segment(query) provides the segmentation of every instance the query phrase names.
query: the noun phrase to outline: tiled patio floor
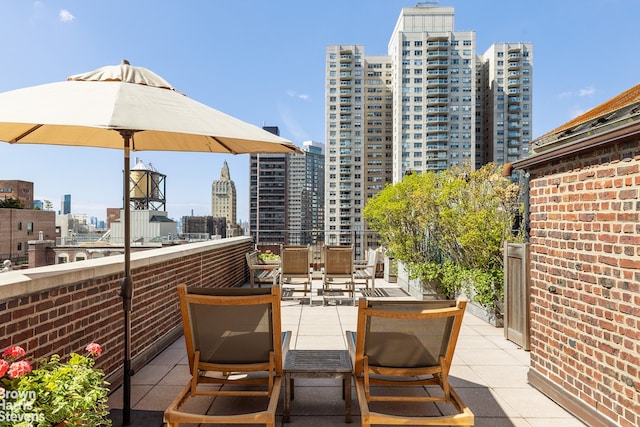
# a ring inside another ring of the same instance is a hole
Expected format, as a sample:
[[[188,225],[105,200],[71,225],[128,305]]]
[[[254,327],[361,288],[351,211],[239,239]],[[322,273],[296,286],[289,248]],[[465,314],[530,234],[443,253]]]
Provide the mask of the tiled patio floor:
[[[464,320],[450,376],[451,382],[475,415],[475,426],[498,427],[508,426],[525,427],[577,427],[585,425],[526,382],[530,354],[503,337],[503,329],[494,327],[468,313]],[[132,426],[162,426],[162,413],[189,379],[184,343],[181,338],[132,377]],[[282,329],[293,331],[290,349],[347,349],[344,331],[355,330],[357,308],[349,305],[335,305],[323,306],[317,295],[310,304],[301,304],[297,300],[282,301]],[[340,380],[320,379],[297,379],[295,397],[291,407],[291,423],[282,424],[283,391],[278,409],[277,425],[307,427],[360,425],[357,396],[352,393],[353,424],[345,424]],[[116,412],[122,405],[122,389],[117,389],[109,398],[110,407],[114,410],[114,426],[122,425]],[[391,295],[397,294],[398,289],[378,279],[378,287],[387,287]],[[203,399],[200,410],[205,413],[213,403],[211,399]]]

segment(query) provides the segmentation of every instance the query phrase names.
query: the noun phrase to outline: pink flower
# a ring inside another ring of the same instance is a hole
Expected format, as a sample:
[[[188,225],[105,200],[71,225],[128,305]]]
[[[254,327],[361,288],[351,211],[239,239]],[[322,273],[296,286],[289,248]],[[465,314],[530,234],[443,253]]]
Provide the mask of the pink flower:
[[[86,350],[93,356],[100,356],[102,351],[101,346],[97,343],[91,343],[86,346]]]
[[[3,377],[7,371],[9,367],[9,363],[3,359],[0,359],[0,377]]]
[[[18,378],[23,376],[27,373],[31,371],[32,368],[30,362],[24,360],[14,362],[9,366],[8,373],[10,378]]]
[[[22,347],[18,346],[10,346],[2,353],[3,357],[9,357],[13,359],[17,359],[25,355],[25,351]]]

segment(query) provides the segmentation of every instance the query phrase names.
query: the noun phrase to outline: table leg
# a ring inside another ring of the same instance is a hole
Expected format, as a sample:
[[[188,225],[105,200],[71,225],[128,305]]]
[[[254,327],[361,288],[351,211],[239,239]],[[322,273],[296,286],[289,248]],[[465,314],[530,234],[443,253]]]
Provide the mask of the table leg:
[[[290,404],[292,396],[292,386],[293,380],[290,376],[290,374],[285,373],[284,376],[285,395],[284,402],[284,406],[283,423],[290,423]]]
[[[345,402],[345,423],[352,423],[351,412],[351,400],[352,380],[352,376],[350,373],[345,375],[345,377],[343,380],[343,386]]]

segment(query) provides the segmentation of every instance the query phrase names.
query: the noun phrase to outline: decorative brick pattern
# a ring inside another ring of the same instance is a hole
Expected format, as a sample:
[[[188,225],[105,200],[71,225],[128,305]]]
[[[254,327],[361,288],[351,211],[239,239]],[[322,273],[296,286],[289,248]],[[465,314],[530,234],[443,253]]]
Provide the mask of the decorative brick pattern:
[[[596,412],[608,418],[618,426],[640,426],[640,150],[638,140],[601,148],[566,159],[551,162],[530,171],[531,281],[531,369]]]
[[[107,375],[116,376],[122,365],[124,342],[124,326],[122,300],[119,295],[122,265],[114,257],[68,264],[74,267],[69,272],[56,275],[51,266],[23,271],[32,281],[31,288],[37,288],[39,281],[47,280],[54,283],[39,291],[6,299],[0,299],[0,350],[14,344],[23,346],[29,355],[44,357],[55,353],[65,356],[72,352],[82,352],[86,344],[95,340],[103,345],[103,353],[96,363]],[[180,283],[208,287],[229,287],[241,285],[248,280],[245,255],[251,248],[250,239],[245,237],[223,240],[136,253],[131,263],[134,287],[132,318],[132,359],[155,346],[158,341],[181,324],[176,287]],[[88,274],[95,269],[108,271],[104,274]],[[0,290],[8,289],[13,284],[3,284]],[[19,272],[5,273],[4,278]],[[76,270],[86,264],[86,270]]]

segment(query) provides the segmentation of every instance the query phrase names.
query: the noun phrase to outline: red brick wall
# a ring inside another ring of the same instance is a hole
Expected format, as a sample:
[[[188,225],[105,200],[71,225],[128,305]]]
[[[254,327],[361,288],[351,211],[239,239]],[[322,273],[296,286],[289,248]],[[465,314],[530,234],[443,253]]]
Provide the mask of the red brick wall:
[[[530,171],[531,281],[531,370],[550,384],[576,401],[581,408],[623,426],[640,426],[640,150],[638,141],[632,141],[580,154],[567,160],[557,160]]]
[[[65,356],[72,352],[82,352],[86,344],[95,341],[103,345],[103,354],[98,360],[98,366],[108,374],[114,385],[119,384],[123,354],[123,319],[122,300],[119,296],[120,282],[122,275],[122,256],[99,259],[0,274],[0,352],[10,345],[21,345],[34,357],[48,356],[55,353]],[[181,321],[178,306],[176,287],[179,283],[209,287],[229,287],[244,284],[248,278],[245,255],[251,248],[250,238],[241,237],[140,252],[132,255],[132,272],[134,287],[132,322],[132,364],[134,368],[145,363],[181,332]],[[16,295],[22,288],[30,292]]]

